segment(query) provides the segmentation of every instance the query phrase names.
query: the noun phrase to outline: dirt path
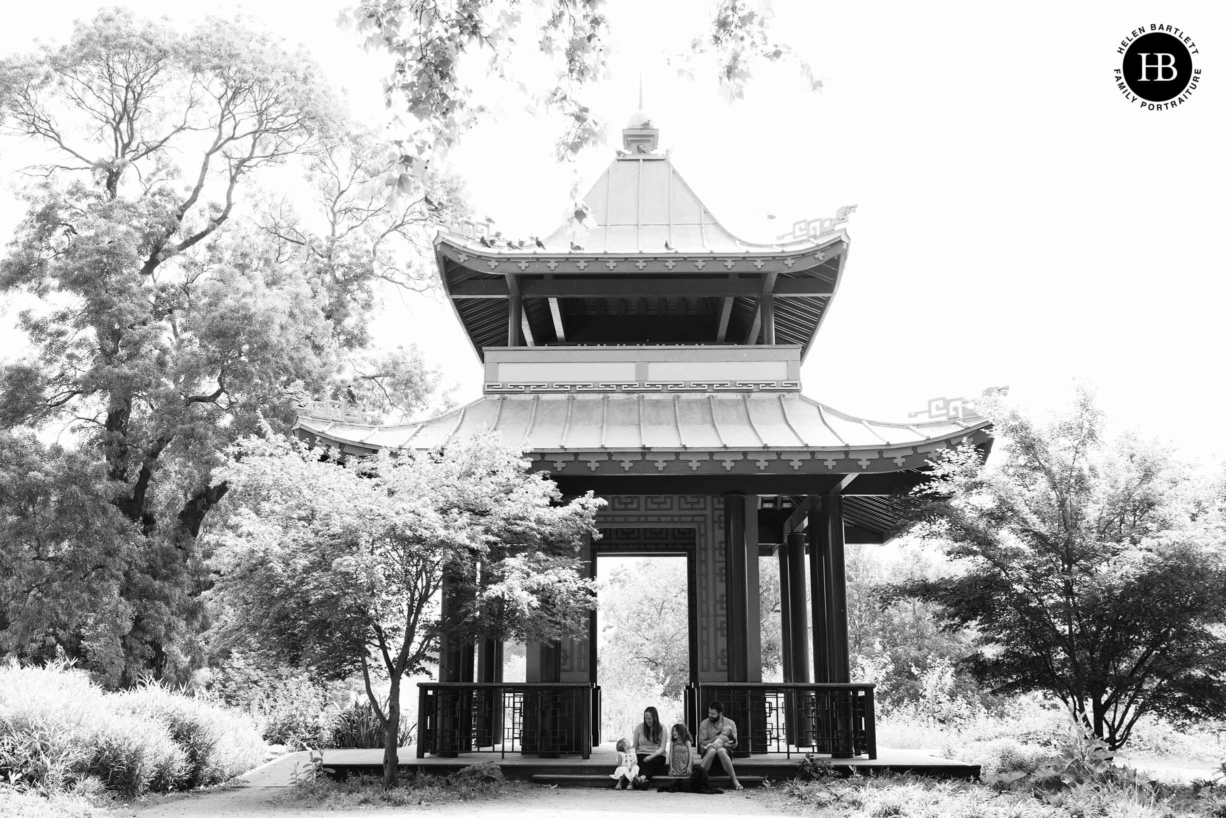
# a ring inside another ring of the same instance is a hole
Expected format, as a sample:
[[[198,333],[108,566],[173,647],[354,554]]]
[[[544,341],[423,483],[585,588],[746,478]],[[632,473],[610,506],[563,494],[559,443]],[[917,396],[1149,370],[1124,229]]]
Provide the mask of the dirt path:
[[[643,811],[664,815],[693,815],[715,811],[725,815],[769,815],[786,818],[778,809],[778,799],[767,792],[752,790],[713,796],[585,789],[556,789],[528,786],[495,800],[401,807],[360,807],[349,810],[326,810],[322,807],[290,803],[286,797],[293,766],[304,762],[306,754],[294,754],[246,774],[247,785],[203,792],[151,797],[113,812],[117,816],[133,816],[137,818],[230,818],[265,815],[275,818],[355,818],[408,813],[439,816],[498,816],[502,818],[581,818]]]

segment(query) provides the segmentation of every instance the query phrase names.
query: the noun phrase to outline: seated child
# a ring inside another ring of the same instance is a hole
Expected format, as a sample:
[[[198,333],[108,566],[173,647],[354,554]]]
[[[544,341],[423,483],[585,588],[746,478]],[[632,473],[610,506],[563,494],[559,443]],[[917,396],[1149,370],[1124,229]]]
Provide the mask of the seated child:
[[[638,776],[639,772],[636,756],[630,750],[630,746],[625,738],[617,740],[616,747],[618,754],[618,766],[610,777],[614,778],[616,782],[615,789],[627,789]]]
[[[732,736],[732,729],[731,725],[725,725],[718,736],[708,745],[709,748],[730,750],[734,748],[736,743]]]
[[[688,778],[696,761],[694,748],[691,735],[687,727],[682,722],[673,726],[671,733],[671,742],[669,754],[669,776],[681,778]]]

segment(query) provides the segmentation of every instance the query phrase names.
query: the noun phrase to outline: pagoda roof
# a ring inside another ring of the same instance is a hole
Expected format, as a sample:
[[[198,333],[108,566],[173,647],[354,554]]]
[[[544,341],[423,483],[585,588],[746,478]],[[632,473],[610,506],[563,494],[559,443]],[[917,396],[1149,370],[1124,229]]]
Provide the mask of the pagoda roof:
[[[981,417],[953,418],[910,424],[869,421],[836,410],[797,393],[740,392],[736,393],[487,395],[463,407],[420,422],[384,427],[320,404],[307,408],[294,425],[299,434],[356,455],[384,450],[435,449],[489,430],[500,434],[505,443],[525,449],[541,470],[589,475],[726,474],[734,471],[753,474],[900,472],[924,468],[937,451],[968,441],[980,446],[988,441],[989,420]]]

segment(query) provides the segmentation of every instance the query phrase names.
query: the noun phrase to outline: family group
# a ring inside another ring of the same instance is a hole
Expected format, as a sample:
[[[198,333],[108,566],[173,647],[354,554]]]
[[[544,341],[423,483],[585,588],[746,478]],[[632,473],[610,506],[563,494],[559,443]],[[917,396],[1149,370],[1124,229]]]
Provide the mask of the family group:
[[[718,701],[711,701],[708,707],[708,714],[698,727],[696,741],[684,723],[674,724],[666,737],[656,707],[650,706],[645,709],[642,722],[634,729],[632,743],[623,738],[617,741],[618,767],[612,774],[617,789],[645,789],[654,776],[667,774],[677,780],[669,790],[692,789],[698,781],[706,792],[715,791],[706,782],[706,775],[717,758],[736,790],[742,789],[732,762],[732,752],[737,746],[737,729],[734,722],[723,715],[723,705]]]

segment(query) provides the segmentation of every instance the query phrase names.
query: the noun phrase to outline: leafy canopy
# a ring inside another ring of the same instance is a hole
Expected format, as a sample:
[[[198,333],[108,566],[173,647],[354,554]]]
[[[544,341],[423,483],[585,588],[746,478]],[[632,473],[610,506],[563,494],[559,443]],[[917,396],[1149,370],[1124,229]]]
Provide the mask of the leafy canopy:
[[[91,609],[92,621],[12,635],[33,658],[56,646],[111,681],[132,681],[145,671],[182,678],[198,655],[192,636],[203,623],[199,592],[207,583],[194,540],[207,514],[228,488],[212,474],[232,440],[258,430],[261,415],[277,429],[289,429],[302,396],[354,396],[384,415],[404,415],[423,406],[439,379],[413,349],[372,352],[364,324],[377,287],[386,281],[420,290],[432,282],[422,266],[398,263],[421,247],[432,212],[459,205],[455,184],[434,176],[389,202],[381,179],[396,158],[350,128],[310,57],[241,22],[211,19],[187,33],[115,9],[77,24],[68,43],[0,59],[0,134],[7,141],[23,140],[39,153],[23,193],[29,208],[0,264],[0,293],[37,295],[40,305],[18,317],[32,348],[28,356],[0,367],[0,429],[69,427],[79,449],[49,448],[44,516],[21,529],[20,547],[41,558],[15,560],[12,571],[19,605],[76,605],[74,596],[42,596],[66,585],[40,586],[40,564],[75,575],[71,554],[90,545],[93,535],[73,523],[77,516],[102,524],[117,511],[142,538],[138,548],[116,548],[105,575],[118,578],[117,599]],[[256,197],[264,171],[278,166],[301,171],[310,196],[299,197],[301,214]],[[33,450],[21,439],[0,451],[0,470],[20,469]],[[49,550],[34,540],[44,528],[73,532],[62,548]],[[2,512],[22,521],[29,510],[6,500]],[[105,481],[84,491],[81,479]]]
[[[242,439],[221,474],[232,486],[205,538],[215,550],[213,565],[220,578],[212,593],[228,614],[221,632],[227,644],[260,648],[289,664],[334,680],[361,672],[372,704],[389,738],[386,775],[394,776],[401,678],[431,672],[443,635],[463,641],[485,638],[546,641],[581,634],[595,600],[590,581],[583,576],[579,554],[585,537],[594,534],[594,517],[600,502],[589,494],[562,504],[555,485],[542,475],[530,472],[519,454],[488,435],[450,445],[444,451],[385,454],[371,461],[337,463],[295,441],[275,437]],[[440,611],[446,577],[451,604],[444,619]],[[373,687],[380,678],[388,680],[387,695],[376,695]]]
[[[1190,478],[1188,469],[1159,445],[1128,436],[1108,440],[1102,432],[1103,420],[1090,395],[1083,391],[1071,411],[1045,426],[998,402],[991,411],[997,434],[1008,443],[1003,463],[996,469],[985,468],[974,450],[964,449],[938,463],[934,482],[922,489],[916,515],[927,535],[941,539],[962,572],[953,578],[913,582],[902,589],[912,596],[940,604],[951,627],[974,628],[980,643],[971,665],[977,676],[1001,692],[1046,691],[1055,695],[1114,749],[1124,744],[1140,715],[1150,712],[1178,720],[1216,718],[1226,713],[1226,533],[1221,499]]]

